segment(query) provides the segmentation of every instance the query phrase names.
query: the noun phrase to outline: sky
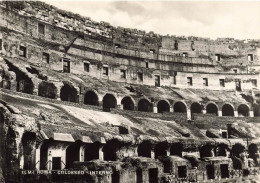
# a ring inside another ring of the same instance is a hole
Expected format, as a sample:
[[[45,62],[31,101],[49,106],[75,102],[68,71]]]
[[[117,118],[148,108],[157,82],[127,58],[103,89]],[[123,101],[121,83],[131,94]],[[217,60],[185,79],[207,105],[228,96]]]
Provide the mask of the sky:
[[[90,17],[92,20],[109,22],[113,26],[119,26],[127,28],[134,28],[147,31],[147,32],[151,31],[163,35],[191,36],[206,37],[214,39],[221,37],[229,37],[237,39],[260,39],[260,1],[107,1],[73,1],[67,0],[51,1],[45,0],[46,3],[53,5],[61,9],[67,10],[85,16]]]

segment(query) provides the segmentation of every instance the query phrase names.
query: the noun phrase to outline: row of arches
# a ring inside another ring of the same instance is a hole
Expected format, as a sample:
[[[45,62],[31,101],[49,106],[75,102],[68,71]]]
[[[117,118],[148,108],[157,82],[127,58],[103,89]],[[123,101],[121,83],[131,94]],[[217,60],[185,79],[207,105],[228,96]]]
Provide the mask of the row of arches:
[[[249,112],[250,110],[249,106],[245,104],[241,104],[236,108],[231,104],[227,103],[220,107],[216,104],[212,102],[213,103],[208,103],[205,107],[197,102],[191,103],[190,110],[191,114],[199,113],[203,113],[203,109],[207,113],[212,114],[219,115],[218,111],[222,111],[222,116],[235,116],[235,110],[237,110],[238,116],[241,117],[246,116],[250,116]],[[136,110],[146,112],[153,112],[153,108],[154,106],[152,102],[148,99],[144,98],[139,99],[137,103],[132,97],[126,95],[121,101],[122,109],[127,110]],[[157,111],[158,113],[167,112],[171,112],[171,107],[174,112],[187,113],[188,108],[186,103],[182,101],[175,102],[172,107],[167,100],[161,100],[156,103]],[[62,101],[79,102],[78,92],[72,85],[65,83],[61,88],[60,93],[60,97]],[[39,92],[39,96],[41,96],[56,99],[57,97],[57,88],[52,83],[48,83],[44,81],[38,86]],[[89,105],[99,106],[100,104],[99,95],[92,90],[90,90],[85,93],[84,98],[84,104]],[[106,94],[102,100],[102,104],[104,109],[116,108],[118,104],[117,99],[113,94]],[[259,105],[253,105],[254,113],[255,116],[259,116]]]

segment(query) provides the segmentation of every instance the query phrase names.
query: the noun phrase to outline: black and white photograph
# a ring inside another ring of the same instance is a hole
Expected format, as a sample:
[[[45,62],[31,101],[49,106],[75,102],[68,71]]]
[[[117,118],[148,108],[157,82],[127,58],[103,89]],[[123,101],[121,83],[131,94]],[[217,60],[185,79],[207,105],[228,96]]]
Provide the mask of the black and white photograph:
[[[61,0],[21,1],[1,0],[0,5],[0,183],[233,183],[260,183],[260,1],[212,1],[200,0],[165,1],[109,0],[98,1],[92,0]]]

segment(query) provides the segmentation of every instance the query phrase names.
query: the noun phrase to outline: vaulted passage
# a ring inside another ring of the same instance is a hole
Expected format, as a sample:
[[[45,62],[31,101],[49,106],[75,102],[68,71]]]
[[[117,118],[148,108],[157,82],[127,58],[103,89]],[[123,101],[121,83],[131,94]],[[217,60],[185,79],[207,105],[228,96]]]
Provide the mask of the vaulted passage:
[[[236,143],[238,144],[233,145],[231,152],[231,155],[233,163],[233,168],[236,169],[241,169],[243,168],[243,164],[242,157],[244,155],[245,147],[243,145]]]
[[[48,164],[48,148],[50,144],[53,140],[51,139],[47,140],[44,140],[44,141],[40,148],[40,169],[43,170],[47,170],[49,168],[50,164],[49,162]]]
[[[36,134],[32,132],[25,132],[22,137],[23,154],[24,158],[24,164],[23,169],[26,170],[33,170],[35,167],[35,154],[36,146],[35,148],[36,142]]]
[[[9,68],[9,71],[11,71],[15,72],[16,76],[17,87],[17,91],[20,92],[24,93],[33,94],[33,92],[34,86],[32,81],[27,75],[12,64],[10,62],[6,61],[7,64]]]
[[[146,141],[142,142],[142,143],[138,145],[138,149],[137,150],[138,152],[138,156],[146,157],[151,158],[151,143],[149,141]]]
[[[60,95],[61,100],[63,101],[76,102],[74,103],[78,102],[77,90],[74,87],[67,84],[63,84],[65,85],[61,88]]]
[[[159,101],[157,105],[158,113],[166,112],[170,112],[170,107],[168,103],[166,101],[162,100],[160,101]]]
[[[117,154],[116,154],[117,152],[120,148],[122,144],[117,140],[111,140],[109,141],[105,144],[103,148],[104,156],[104,160],[107,161],[116,161],[117,159]]]
[[[106,94],[103,98],[103,109],[105,109],[116,108],[117,104],[117,101],[115,97],[111,94]]]
[[[124,97],[121,102],[122,105],[124,110],[134,110],[134,103],[130,97]]]
[[[216,156],[227,156],[228,146],[229,145],[223,144],[219,144],[216,148]]]
[[[236,144],[233,146],[231,151],[232,155],[233,156],[240,157],[241,156],[241,152],[242,154],[245,150],[245,147],[243,145],[236,143],[238,144]]]
[[[257,156],[260,156],[256,153],[258,153],[257,150],[258,152],[258,148],[256,144],[250,144],[248,148],[249,156],[250,159],[251,157],[254,161],[256,165],[258,165],[257,158]]]
[[[207,144],[207,145],[202,146],[199,151],[200,152],[200,156],[201,158],[208,157],[214,157],[214,149],[212,148],[215,148],[211,145]]]
[[[183,148],[183,144],[179,143],[173,143],[171,146],[170,151],[170,155],[174,155],[182,157]]]
[[[234,116],[234,110],[232,106],[228,104],[224,104],[226,105],[223,105],[222,110],[222,116]]]
[[[193,103],[191,106],[191,113],[202,113],[202,106],[198,103]]]
[[[184,103],[182,102],[176,102],[174,105],[174,112],[178,112],[185,113],[187,112],[187,109]]]
[[[238,112],[238,116],[242,117],[247,116],[249,116],[249,109],[247,105],[243,104],[242,104],[240,105],[239,105],[237,110]]]
[[[211,103],[207,105],[206,108],[207,113],[211,114],[215,114],[217,117],[218,113],[218,109],[216,105],[212,103]]]
[[[71,168],[73,162],[75,161],[79,161],[79,153],[81,142],[82,141],[77,141],[74,143],[70,144],[68,148],[66,150],[66,167],[64,168],[68,169]]]
[[[93,143],[91,143],[86,145],[85,152],[85,161],[90,161],[92,160],[99,159],[99,149],[101,145],[101,143],[97,142]]]
[[[84,99],[84,104],[97,106],[99,105],[98,98],[97,94],[95,92],[91,91],[87,91],[85,94]]]
[[[149,101],[145,99],[141,99],[138,103],[138,111],[151,112],[152,112],[152,105]]]
[[[165,142],[161,142],[163,143],[158,143],[155,147],[155,151],[154,149],[155,153],[155,158],[158,158],[160,156],[166,156],[167,154],[167,150],[168,144]]]
[[[254,104],[253,107],[254,112],[254,116],[258,117],[259,115],[260,117],[260,106],[258,104]]]
[[[53,83],[49,83],[45,81],[44,81],[40,83],[38,87],[38,95],[44,97],[54,99],[58,98],[57,97],[57,89]]]

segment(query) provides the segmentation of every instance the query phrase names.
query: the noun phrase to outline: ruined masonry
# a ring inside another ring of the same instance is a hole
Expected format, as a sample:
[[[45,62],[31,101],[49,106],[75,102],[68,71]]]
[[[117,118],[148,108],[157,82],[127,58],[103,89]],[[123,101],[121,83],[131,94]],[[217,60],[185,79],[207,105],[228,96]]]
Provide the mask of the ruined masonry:
[[[204,182],[242,181],[248,179],[259,180],[260,146],[260,76],[260,40],[238,40],[231,38],[221,38],[214,40],[198,37],[164,36],[150,32],[113,26],[105,22],[96,22],[87,17],[61,10],[42,2],[12,2],[0,1],[0,8],[0,163],[0,182],[12,183],[27,182],[73,182],[96,183],[151,183]],[[72,172],[75,171],[85,171],[82,175],[66,174],[60,175],[56,172]],[[53,172],[29,175],[25,170],[47,172]]]

